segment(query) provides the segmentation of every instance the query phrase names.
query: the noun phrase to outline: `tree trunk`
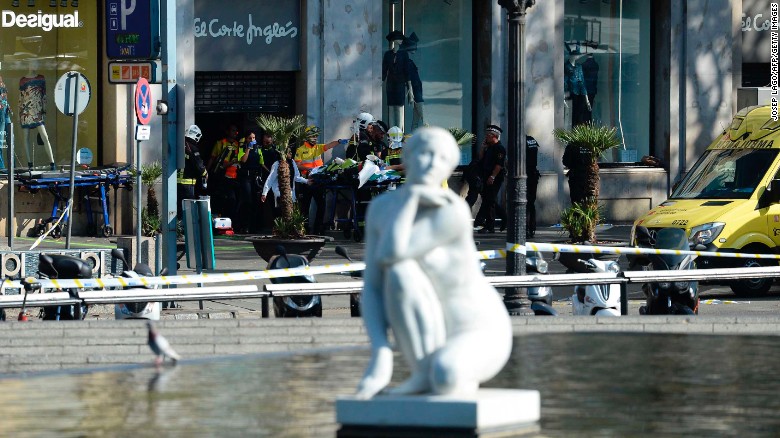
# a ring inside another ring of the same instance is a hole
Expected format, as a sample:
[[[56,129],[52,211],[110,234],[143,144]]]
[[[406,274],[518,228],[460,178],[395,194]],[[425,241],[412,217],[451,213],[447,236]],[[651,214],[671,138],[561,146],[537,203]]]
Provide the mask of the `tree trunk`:
[[[600,193],[600,179],[598,163],[594,162],[588,166],[586,170],[585,183],[585,198],[589,199],[598,200]]]
[[[287,160],[282,159],[279,163],[278,170],[278,180],[280,195],[280,204],[282,216],[288,222],[292,220],[293,206],[292,191],[291,187],[292,173]]]
[[[595,244],[596,242],[596,233],[595,235],[596,226],[600,220],[598,210],[598,201],[600,193],[600,179],[598,163],[594,161],[588,169],[587,172],[585,188],[587,199],[584,201],[589,204],[590,209],[593,213],[593,220],[589,222],[584,234],[587,240]]]

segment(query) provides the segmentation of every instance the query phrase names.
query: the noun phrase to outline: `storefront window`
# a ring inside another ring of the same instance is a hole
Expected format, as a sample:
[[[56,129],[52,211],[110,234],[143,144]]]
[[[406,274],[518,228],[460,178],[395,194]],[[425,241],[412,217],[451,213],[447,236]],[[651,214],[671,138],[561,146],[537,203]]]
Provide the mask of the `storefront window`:
[[[425,125],[471,129],[472,121],[472,2],[468,0],[441,1],[437,0],[396,1],[396,16],[391,21],[395,29],[403,30],[407,40],[404,46],[408,49],[409,58],[414,65],[410,78],[415,93],[414,106],[407,101],[404,107],[404,129],[408,134],[418,127]],[[470,148],[466,147],[460,161],[466,165],[470,160]],[[389,102],[385,95],[385,106]],[[419,77],[419,86],[415,83]]]
[[[651,2],[636,0],[565,0],[563,53],[565,90],[566,97],[565,120],[566,128],[593,120],[607,126],[616,127],[624,148],[615,150],[613,155],[602,157],[603,162],[636,162],[644,155],[650,155],[650,22],[650,12]]]
[[[18,2],[5,2],[0,12],[0,75],[7,92],[7,105],[3,103],[4,109],[10,110],[15,136],[16,157],[15,165],[27,167],[29,162],[36,167],[48,169],[52,164],[70,164],[73,132],[73,119],[60,113],[55,106],[55,86],[60,76],[69,71],[81,72],[89,81],[93,95],[84,112],[79,115],[77,147],[90,149],[97,157],[97,100],[95,95],[98,77],[98,39],[97,4],[93,2],[27,0]],[[6,158],[5,148],[2,155]]]

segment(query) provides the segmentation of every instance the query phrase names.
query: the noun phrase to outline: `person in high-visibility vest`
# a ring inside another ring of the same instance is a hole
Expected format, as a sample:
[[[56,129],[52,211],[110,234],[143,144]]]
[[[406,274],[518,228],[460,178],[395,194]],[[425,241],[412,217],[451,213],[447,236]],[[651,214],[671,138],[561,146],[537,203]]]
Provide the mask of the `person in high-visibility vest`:
[[[320,134],[320,130],[317,126],[311,125],[305,129],[305,141],[297,150],[294,157],[295,163],[302,177],[308,179],[308,182],[301,185],[298,192],[301,196],[301,201],[300,206],[303,213],[310,217],[309,213],[312,199],[315,203],[314,221],[309,220],[309,232],[318,234],[324,231],[323,224],[325,205],[325,194],[324,187],[314,186],[312,180],[308,178],[312,170],[324,166],[323,155],[324,152],[333,148],[339,144],[340,140],[335,140],[325,144],[317,143],[318,138]]]
[[[181,219],[182,211],[182,201],[186,199],[196,199],[196,186],[202,183],[205,189],[207,181],[208,175],[202,158],[199,151],[198,144],[202,136],[202,131],[198,126],[193,124],[187,130],[185,134],[185,161],[184,168],[177,171],[177,176],[178,218]]]
[[[235,219],[238,205],[238,181],[239,155],[241,142],[237,139],[239,132],[235,125],[230,124],[225,137],[217,142],[212,150],[208,168],[212,170],[212,178],[214,182],[211,189],[214,196],[214,207],[216,214]]]

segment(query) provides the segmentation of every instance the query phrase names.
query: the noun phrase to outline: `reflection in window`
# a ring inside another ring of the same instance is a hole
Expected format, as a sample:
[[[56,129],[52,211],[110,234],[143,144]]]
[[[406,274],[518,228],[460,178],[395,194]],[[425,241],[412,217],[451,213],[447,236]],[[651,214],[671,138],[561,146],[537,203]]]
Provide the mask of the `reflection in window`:
[[[414,34],[413,49],[410,53],[410,59],[415,64],[421,87],[422,101],[418,99],[416,89],[415,94],[416,108],[407,103],[405,114],[405,128],[409,133],[423,122],[427,125],[471,129],[472,125],[472,5],[472,1],[444,2],[437,0],[421,0],[405,2],[405,35],[408,37]],[[462,151],[461,164],[468,164],[471,158],[471,147],[464,147]],[[414,114],[421,110],[424,114]]]
[[[635,0],[626,0],[620,1],[566,0],[564,14],[564,39],[562,48],[564,67],[564,89],[566,97],[565,124],[567,128],[592,121],[617,128],[627,150],[616,150],[615,157],[601,157],[606,161],[637,161],[637,157],[650,154],[649,120],[650,108],[650,2]]]

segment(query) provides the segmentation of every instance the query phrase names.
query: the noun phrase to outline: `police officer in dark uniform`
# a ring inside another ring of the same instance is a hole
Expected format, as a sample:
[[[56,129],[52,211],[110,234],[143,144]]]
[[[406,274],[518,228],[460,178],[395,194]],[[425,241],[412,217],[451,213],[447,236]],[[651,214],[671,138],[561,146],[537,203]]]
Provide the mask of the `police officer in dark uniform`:
[[[202,183],[205,188],[208,175],[205,165],[201,156],[197,145],[202,136],[202,132],[198,126],[193,124],[187,130],[185,134],[185,164],[183,169],[178,170],[177,175],[178,219],[182,219],[182,201],[185,199],[196,199],[195,193],[197,184]]]
[[[538,183],[540,178],[540,174],[537,167],[538,163],[538,155],[539,145],[533,136],[526,135],[526,164],[527,186],[527,211],[526,234],[526,238],[534,237],[536,228],[536,213],[535,204],[537,193]]]
[[[478,233],[495,233],[495,218],[497,213],[501,220],[501,231],[506,228],[506,215],[502,207],[497,204],[497,196],[503,183],[505,174],[506,148],[500,143],[501,128],[495,125],[489,125],[485,131],[485,140],[482,146],[483,150],[481,162],[482,178],[484,186],[481,193],[482,203],[475,222],[484,226]]]

